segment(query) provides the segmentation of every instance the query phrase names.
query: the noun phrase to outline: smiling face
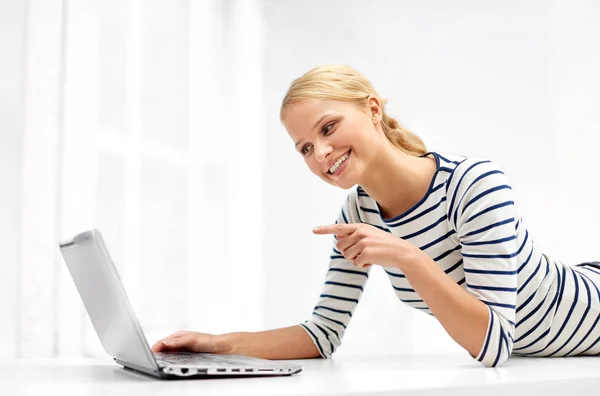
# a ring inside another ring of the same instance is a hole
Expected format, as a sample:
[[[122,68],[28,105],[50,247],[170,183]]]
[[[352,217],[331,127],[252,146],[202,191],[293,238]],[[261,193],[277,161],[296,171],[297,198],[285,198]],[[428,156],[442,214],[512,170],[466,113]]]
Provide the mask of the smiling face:
[[[297,152],[301,155],[311,171],[325,181],[330,184],[346,189],[360,183],[369,164],[376,157],[381,140],[385,138],[379,126],[381,119],[381,109],[378,99],[370,98],[368,104],[362,105],[356,102],[313,99],[304,100],[288,105],[283,114],[282,120],[296,147]]]

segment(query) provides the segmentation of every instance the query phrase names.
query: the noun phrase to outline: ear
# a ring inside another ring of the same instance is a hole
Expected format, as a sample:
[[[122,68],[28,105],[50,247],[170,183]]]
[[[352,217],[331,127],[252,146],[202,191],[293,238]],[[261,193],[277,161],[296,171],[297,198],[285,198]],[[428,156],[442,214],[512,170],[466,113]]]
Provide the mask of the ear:
[[[367,99],[368,114],[372,119],[374,124],[378,124],[382,121],[383,105],[381,99],[375,96],[369,96]]]

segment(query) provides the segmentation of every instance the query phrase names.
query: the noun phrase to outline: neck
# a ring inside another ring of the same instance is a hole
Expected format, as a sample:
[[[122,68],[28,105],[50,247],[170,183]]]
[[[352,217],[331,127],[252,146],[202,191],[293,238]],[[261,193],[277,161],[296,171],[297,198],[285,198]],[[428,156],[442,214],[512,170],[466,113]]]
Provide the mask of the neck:
[[[365,177],[360,184],[370,197],[378,203],[383,217],[392,218],[404,212],[412,207],[425,196],[436,171],[436,161],[430,157],[416,157],[405,153],[394,146],[390,145],[380,151],[365,173]]]

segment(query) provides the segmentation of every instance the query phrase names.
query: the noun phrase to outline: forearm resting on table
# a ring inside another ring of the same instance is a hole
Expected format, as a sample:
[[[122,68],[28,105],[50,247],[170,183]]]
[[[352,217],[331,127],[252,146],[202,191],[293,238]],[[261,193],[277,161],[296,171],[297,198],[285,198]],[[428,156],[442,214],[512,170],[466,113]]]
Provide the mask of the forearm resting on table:
[[[242,355],[274,360],[297,359],[313,358],[320,357],[319,352],[310,337],[300,325],[258,332],[239,332],[224,334],[219,336],[219,340],[225,353],[230,354]]]
[[[443,271],[437,265],[433,260],[425,260],[404,271],[410,284],[421,297],[449,335],[460,345],[474,357],[478,356],[486,336],[489,318],[489,310],[485,304],[462,288]]]

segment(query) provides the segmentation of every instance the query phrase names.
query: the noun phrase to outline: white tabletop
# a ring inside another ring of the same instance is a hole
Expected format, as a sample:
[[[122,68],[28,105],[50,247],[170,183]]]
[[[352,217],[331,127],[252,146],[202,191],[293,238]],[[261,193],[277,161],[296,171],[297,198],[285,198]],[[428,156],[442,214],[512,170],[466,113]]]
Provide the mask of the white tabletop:
[[[126,370],[108,358],[68,360],[0,360],[0,393],[4,395],[42,395],[65,394],[114,396],[121,395],[167,395],[171,396],[200,395],[383,395],[402,394],[437,395],[467,395],[488,396],[499,395],[540,394],[546,391],[554,393],[564,391],[574,392],[587,391],[589,395],[600,394],[600,357],[562,358],[526,358],[512,357],[500,368],[485,368],[465,354],[448,355],[334,356],[331,360],[317,359],[293,361],[304,366],[304,371],[291,377],[180,380],[170,381],[157,379]]]

